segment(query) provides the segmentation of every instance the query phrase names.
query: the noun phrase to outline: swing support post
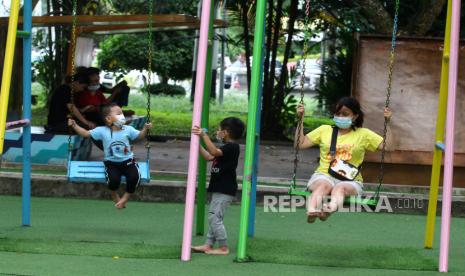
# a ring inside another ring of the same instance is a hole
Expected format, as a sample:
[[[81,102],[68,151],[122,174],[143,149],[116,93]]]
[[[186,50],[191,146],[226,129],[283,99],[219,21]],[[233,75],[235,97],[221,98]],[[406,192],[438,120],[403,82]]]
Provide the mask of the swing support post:
[[[30,226],[30,208],[31,186],[31,124],[27,124],[23,126],[22,143],[23,152],[22,185],[22,226]],[[31,63],[32,39],[30,35],[26,37],[23,37],[23,75],[23,119],[31,121]],[[23,12],[24,16],[23,31],[32,33],[32,0],[25,0]]]
[[[181,257],[181,261],[189,261],[191,257],[191,252],[192,234],[194,211],[195,194],[197,175],[199,151],[200,140],[197,135],[191,135],[188,173],[188,177],[186,193],[186,198],[184,218],[183,237]],[[202,5],[200,32],[196,79],[194,102],[193,112],[192,127],[201,125],[201,116],[203,101],[203,91],[205,79],[209,28],[211,4],[212,0],[203,0]]]
[[[258,170],[260,150],[260,140],[261,118],[262,101],[263,87],[263,83],[264,63],[265,53],[266,52],[262,51],[261,60],[261,67],[259,84],[260,84],[259,90],[257,111],[256,125],[256,129],[254,155],[251,191],[251,202],[249,211],[249,215],[248,236],[253,238],[255,227],[255,214],[256,198],[256,194],[258,175]],[[263,28],[263,42],[265,39],[266,23],[265,21]],[[265,48],[264,45],[263,43],[263,48]]]
[[[212,62],[214,39],[213,27],[215,10],[214,5],[214,0],[212,0],[212,7],[210,13],[207,56],[205,82],[204,87],[203,104],[201,120],[201,127],[208,129],[209,125],[210,100],[212,85]],[[196,235],[204,235],[205,223],[206,188],[207,174],[207,161],[201,156],[199,156],[197,194],[196,224]],[[205,148],[205,144],[201,140],[201,145]]]
[[[457,86],[460,28],[460,16],[461,0],[452,0],[452,13],[451,30],[450,55],[448,89],[447,106],[446,135],[445,140],[444,170],[443,191],[442,209],[441,230],[440,252],[439,259],[439,272],[448,272],[448,262],[450,235],[451,205],[452,197],[452,193],[454,147],[456,96]]]
[[[438,142],[443,141],[444,137],[446,118],[446,112],[448,93],[449,62],[450,48],[451,25],[452,7],[452,0],[448,0],[447,9],[447,17],[445,33],[442,63],[439,101],[436,125],[436,132],[435,141]],[[430,184],[429,200],[424,244],[424,248],[429,249],[433,247],[434,232],[437,207],[438,194],[441,171],[442,160],[443,154],[441,149],[435,146],[434,151]]]
[[[247,255],[246,255],[248,224],[250,204],[250,193],[255,149],[256,131],[256,123],[257,119],[259,94],[260,85],[261,61],[263,41],[263,31],[264,27],[266,0],[258,0],[256,6],[256,16],[253,53],[252,76],[250,88],[251,88],[248,110],[246,144],[244,170],[243,177],[240,225],[237,254],[236,260],[240,262],[247,261]]]
[[[12,0],[11,3],[11,7],[8,25],[7,40],[6,39],[5,54],[3,64],[2,81],[0,91],[0,157],[3,153],[4,137],[6,126],[7,115],[12,73],[16,40],[18,21],[20,5],[20,0]]]

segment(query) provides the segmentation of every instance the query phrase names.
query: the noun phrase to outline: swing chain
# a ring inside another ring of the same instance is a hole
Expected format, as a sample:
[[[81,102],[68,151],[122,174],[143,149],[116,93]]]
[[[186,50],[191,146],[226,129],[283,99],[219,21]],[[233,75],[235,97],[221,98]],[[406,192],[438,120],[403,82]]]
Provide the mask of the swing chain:
[[[151,98],[150,87],[152,80],[152,70],[153,48],[153,0],[149,0],[149,6],[148,39],[148,67],[147,90],[147,104],[146,111],[147,123],[151,123]],[[150,130],[147,130],[145,146],[147,150],[146,156],[147,162],[150,157],[150,140],[149,138],[150,134]]]
[[[71,55],[72,53],[71,60],[71,96],[70,101],[74,108],[74,94],[75,94],[73,82],[75,81],[75,58],[76,42],[77,14],[77,0],[73,0],[72,5],[72,23],[71,46]],[[70,153],[73,149],[72,140],[73,130],[71,126],[69,126],[68,145],[68,150]],[[71,119],[73,118],[72,109],[68,114],[68,118]]]
[[[393,73],[395,58],[396,39],[398,28],[398,20],[399,4],[399,0],[396,0],[395,7],[395,12],[394,16],[392,36],[391,45],[391,49],[389,57],[388,72],[388,77],[386,95],[385,107],[388,108],[390,104],[390,100],[392,87]],[[380,165],[380,169],[378,179],[378,185],[375,194],[375,199],[379,198],[379,194],[383,180],[384,176],[384,162],[385,160],[387,131],[387,127],[389,123],[389,119],[385,117],[384,118],[383,138],[382,147]]]
[[[300,87],[300,99],[299,104],[304,105],[304,90],[305,80],[306,62],[308,47],[309,35],[309,31],[305,29],[304,34],[303,49],[301,70]],[[291,188],[296,188],[296,178],[299,160],[299,156],[300,148],[299,149],[300,141],[300,134],[302,130],[303,126],[303,121],[304,117],[303,115],[298,118],[297,132],[298,134],[296,139],[294,157],[294,164],[292,182]],[[310,0],[306,0],[305,15],[304,28],[308,27],[310,24],[309,16],[310,12]]]

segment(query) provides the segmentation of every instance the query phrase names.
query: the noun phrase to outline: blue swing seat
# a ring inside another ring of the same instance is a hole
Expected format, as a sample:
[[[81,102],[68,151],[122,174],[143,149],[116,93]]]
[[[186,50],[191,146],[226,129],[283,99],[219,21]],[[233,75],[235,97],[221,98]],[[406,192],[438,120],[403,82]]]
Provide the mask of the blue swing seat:
[[[99,183],[106,183],[105,167],[102,161],[68,161],[68,181],[71,182]],[[140,182],[145,184],[150,182],[150,169],[149,162],[137,162],[141,178]],[[122,183],[126,182],[124,175],[122,178]]]

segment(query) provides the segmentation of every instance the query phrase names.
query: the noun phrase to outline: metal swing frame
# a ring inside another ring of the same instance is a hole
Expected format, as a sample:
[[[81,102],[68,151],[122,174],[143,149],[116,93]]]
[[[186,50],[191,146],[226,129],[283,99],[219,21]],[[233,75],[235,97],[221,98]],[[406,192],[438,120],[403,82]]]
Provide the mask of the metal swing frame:
[[[107,183],[105,167],[104,163],[101,161],[73,161],[72,158],[73,146],[71,141],[72,137],[71,129],[68,138],[68,167],[67,174],[68,182],[95,183]],[[149,0],[149,11],[148,32],[149,36],[148,55],[148,75],[147,84],[151,85],[153,47],[152,43],[153,39],[153,0]],[[150,171],[150,154],[149,131],[146,136],[145,148],[147,149],[145,162],[137,162],[140,175],[140,182],[144,184],[150,183],[151,178]],[[71,51],[72,53],[71,61],[72,65],[72,82],[74,81],[75,67],[76,34],[77,24],[77,0],[73,0],[72,19],[72,39],[71,43],[72,47]],[[150,120],[151,96],[149,91],[147,91],[147,121],[149,124]],[[71,92],[71,102],[74,103],[74,91],[72,87]],[[126,181],[124,175],[121,180],[122,184]],[[69,114],[70,118],[73,115]]]

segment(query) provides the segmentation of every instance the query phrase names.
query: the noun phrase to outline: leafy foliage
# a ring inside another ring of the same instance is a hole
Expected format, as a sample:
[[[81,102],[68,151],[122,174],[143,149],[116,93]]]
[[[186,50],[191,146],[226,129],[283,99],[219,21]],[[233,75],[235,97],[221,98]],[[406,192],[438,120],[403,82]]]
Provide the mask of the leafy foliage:
[[[150,94],[157,95],[179,96],[185,96],[186,94],[186,90],[181,86],[168,84],[159,83],[155,84],[152,84],[143,88],[144,93],[145,92],[149,89]]]
[[[322,68],[323,77],[320,86],[317,90],[317,98],[319,102],[319,106],[328,113],[329,113],[340,98],[344,96],[349,96],[351,92],[352,62],[353,46],[352,33],[340,33],[338,35],[340,39],[340,43],[335,46],[334,50],[334,54],[330,56],[325,62]]]
[[[288,129],[296,124],[296,110],[298,101],[295,96],[291,94],[295,89],[296,87],[293,85],[291,80],[296,76],[296,69],[294,68],[290,70],[290,76],[286,77],[284,85],[284,90],[283,88],[284,95],[283,99],[284,99],[280,114],[278,117],[279,119],[279,124],[283,126],[286,131]],[[275,90],[278,90],[278,81]],[[278,97],[277,92],[273,97]]]
[[[193,41],[187,32],[179,31],[167,33],[162,32],[154,33],[154,42],[152,60],[152,70],[162,78],[163,82],[167,83],[168,79],[179,80],[183,80],[191,76],[191,67],[193,60]],[[119,34],[108,38],[100,44],[101,51],[98,55],[98,64],[102,69],[110,71],[125,73],[131,70],[147,70],[148,62],[148,38],[146,35],[132,34]]]
[[[182,14],[197,15],[197,6],[199,2],[198,0],[179,0],[175,1],[157,0],[153,0],[153,9],[154,13],[161,14],[168,14],[173,13]],[[147,14],[149,9],[149,1],[145,0],[106,0],[110,2],[114,9],[118,11],[118,12],[134,14]]]

